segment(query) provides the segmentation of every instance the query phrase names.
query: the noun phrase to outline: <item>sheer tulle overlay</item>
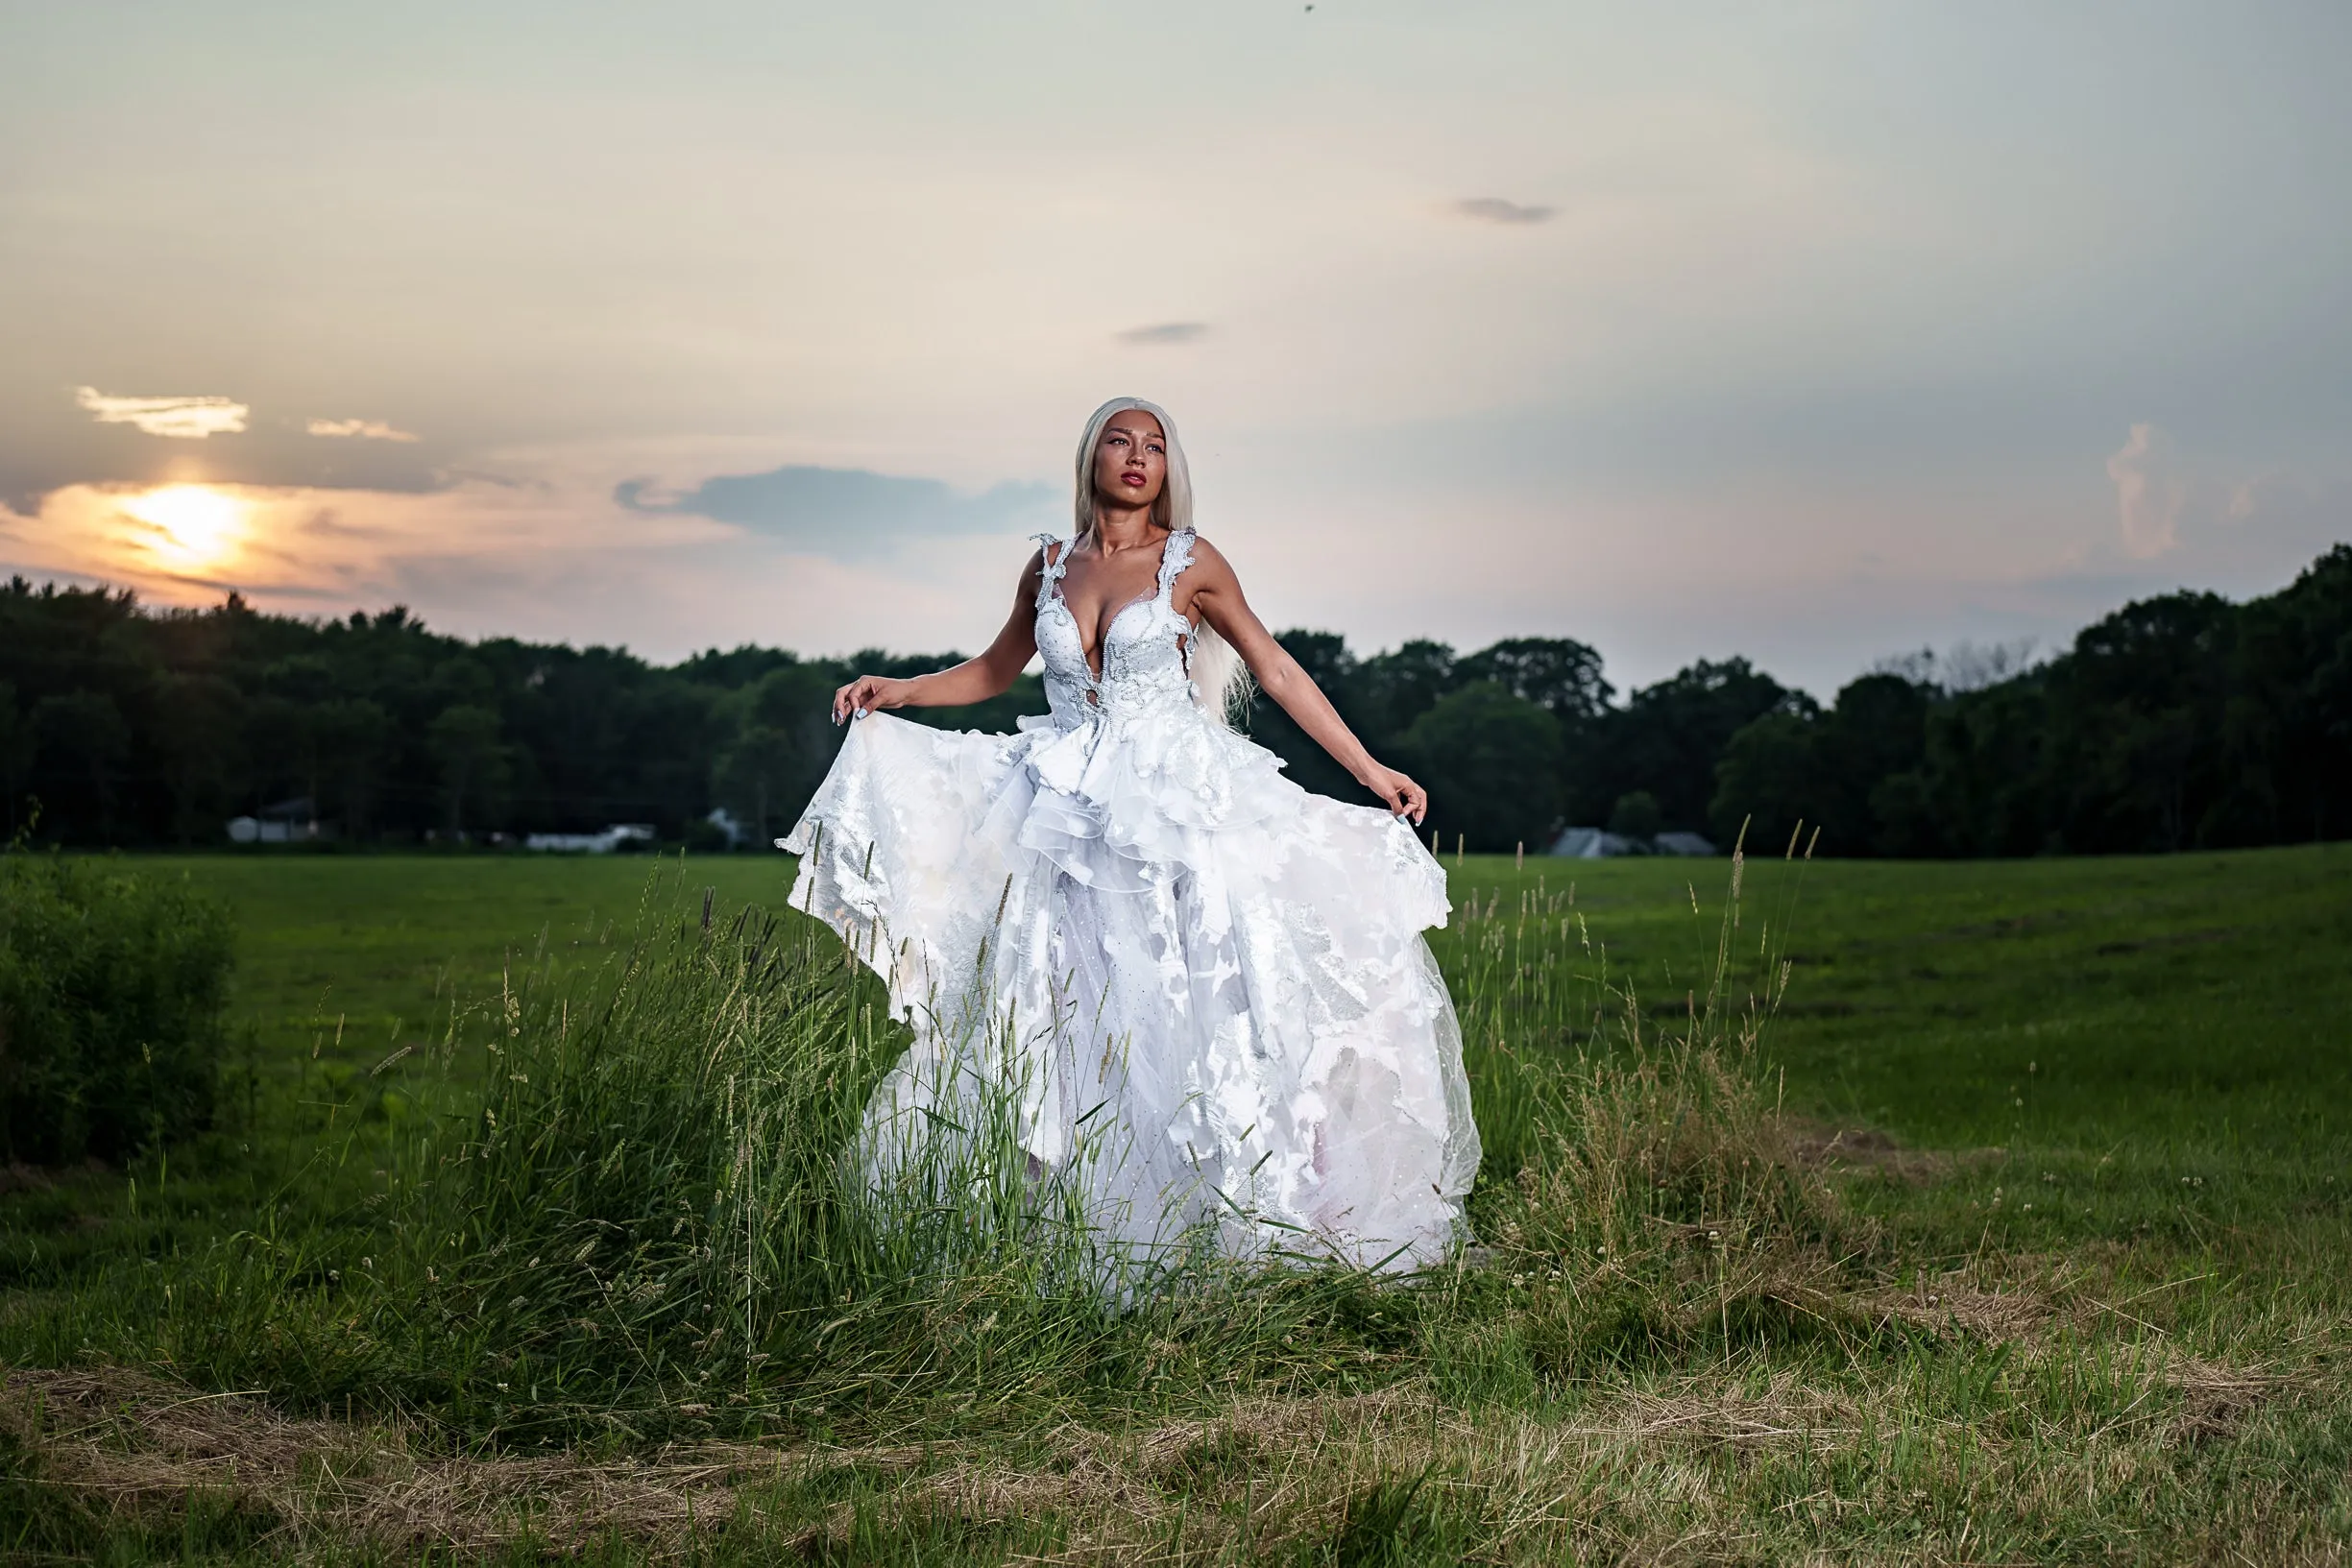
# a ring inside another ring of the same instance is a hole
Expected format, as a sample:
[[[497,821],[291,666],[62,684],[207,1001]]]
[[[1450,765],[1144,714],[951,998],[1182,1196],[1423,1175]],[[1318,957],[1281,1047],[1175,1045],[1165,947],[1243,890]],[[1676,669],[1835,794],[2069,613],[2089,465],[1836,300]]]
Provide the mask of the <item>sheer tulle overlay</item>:
[[[1036,626],[1051,711],[1011,736],[941,732],[880,713],[856,721],[831,772],[785,846],[803,856],[790,904],[830,923],[888,983],[893,1010],[914,1026],[915,1043],[875,1093],[857,1157],[882,1185],[945,1128],[971,1129],[992,1100],[1032,1174],[1063,1176],[1096,1235],[1139,1261],[1207,1238],[1227,1257],[1332,1256],[1365,1267],[1416,1268],[1443,1257],[1462,1233],[1461,1207],[1480,1159],[1454,1010],[1421,933],[1447,917],[1443,872],[1408,826],[1384,811],[1312,796],[1282,776],[1279,760],[1200,711],[1184,667],[1189,626],[1170,602],[1192,535],[1170,536],[1155,594],[1124,607],[1105,627],[1098,678],[1057,588],[1069,545],[1049,540]]]

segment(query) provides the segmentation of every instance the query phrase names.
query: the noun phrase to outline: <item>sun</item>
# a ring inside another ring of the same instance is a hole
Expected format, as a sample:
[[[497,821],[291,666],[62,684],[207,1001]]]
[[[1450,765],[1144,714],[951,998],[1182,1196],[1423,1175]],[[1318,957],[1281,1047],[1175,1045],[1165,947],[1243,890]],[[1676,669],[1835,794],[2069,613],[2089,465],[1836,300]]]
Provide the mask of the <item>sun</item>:
[[[205,568],[228,559],[242,539],[250,509],[245,502],[222,491],[199,484],[175,484],[137,495],[123,503],[123,512],[156,531],[150,546],[182,569]]]

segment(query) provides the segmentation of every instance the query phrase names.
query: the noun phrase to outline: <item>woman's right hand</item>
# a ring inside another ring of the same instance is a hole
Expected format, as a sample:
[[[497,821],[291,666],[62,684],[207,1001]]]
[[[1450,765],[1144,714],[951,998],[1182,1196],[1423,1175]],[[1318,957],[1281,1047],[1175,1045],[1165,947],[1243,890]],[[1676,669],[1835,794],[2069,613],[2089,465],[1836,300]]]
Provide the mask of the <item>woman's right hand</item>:
[[[832,716],[836,725],[876,712],[903,706],[908,698],[910,682],[863,674],[837,689],[834,699]]]

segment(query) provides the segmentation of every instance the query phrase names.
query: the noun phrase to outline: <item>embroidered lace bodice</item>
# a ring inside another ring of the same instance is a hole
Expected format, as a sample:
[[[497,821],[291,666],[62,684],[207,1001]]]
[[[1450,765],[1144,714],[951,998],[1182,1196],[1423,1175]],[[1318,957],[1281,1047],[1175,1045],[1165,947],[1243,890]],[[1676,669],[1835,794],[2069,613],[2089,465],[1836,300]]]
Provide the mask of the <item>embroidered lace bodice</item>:
[[[1076,542],[1038,534],[1044,560],[1036,600],[1035,639],[1044,663],[1044,684],[1055,727],[1066,731],[1099,718],[1190,708],[1196,697],[1187,666],[1193,626],[1173,604],[1175,583],[1191,563],[1195,533],[1190,529],[1173,531],[1164,543],[1154,593],[1133,599],[1108,615],[1100,632],[1102,674],[1098,677],[1088,663],[1081,632],[1063,596],[1062,584]]]

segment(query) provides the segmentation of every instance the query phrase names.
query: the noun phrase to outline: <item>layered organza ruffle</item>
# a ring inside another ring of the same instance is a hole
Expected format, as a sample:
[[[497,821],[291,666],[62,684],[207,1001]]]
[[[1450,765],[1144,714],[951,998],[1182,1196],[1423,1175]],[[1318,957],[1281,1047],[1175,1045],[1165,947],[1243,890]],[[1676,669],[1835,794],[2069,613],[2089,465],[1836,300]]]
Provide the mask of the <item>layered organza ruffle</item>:
[[[1065,730],[1041,717],[1025,720],[1008,758],[1026,767],[1034,785],[1018,839],[1021,847],[1045,856],[1077,880],[1101,890],[1132,892],[1168,882],[1192,871],[1212,853],[1206,837],[1298,812],[1305,793],[1281,775],[1279,759],[1185,709],[1130,715],[1091,715]],[[1443,919],[1442,873],[1438,899]]]

